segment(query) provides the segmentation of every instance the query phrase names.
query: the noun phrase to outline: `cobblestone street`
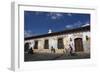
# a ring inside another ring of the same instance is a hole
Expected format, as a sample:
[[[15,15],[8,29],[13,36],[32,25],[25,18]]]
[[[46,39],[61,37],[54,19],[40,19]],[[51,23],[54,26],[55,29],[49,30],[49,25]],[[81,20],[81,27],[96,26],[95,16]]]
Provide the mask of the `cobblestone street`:
[[[86,54],[86,53],[81,54],[79,53],[72,56],[71,55],[61,54],[50,54],[52,53],[48,54],[44,53],[46,54],[37,54],[39,53],[31,54],[25,53],[24,56],[24,60],[25,62],[32,61],[41,61],[45,60],[43,61],[48,60],[62,60],[75,59],[85,59],[90,58],[90,54]]]

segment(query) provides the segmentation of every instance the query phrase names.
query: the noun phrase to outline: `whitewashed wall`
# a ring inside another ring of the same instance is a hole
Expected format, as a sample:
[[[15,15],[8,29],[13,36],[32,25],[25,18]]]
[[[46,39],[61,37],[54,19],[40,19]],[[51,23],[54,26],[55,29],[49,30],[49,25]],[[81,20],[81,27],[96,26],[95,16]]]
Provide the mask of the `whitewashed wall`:
[[[88,41],[86,40],[86,36],[88,36],[90,38],[90,32],[89,31],[86,31],[86,32],[77,32],[77,33],[63,34],[63,35],[59,35],[59,36],[49,36],[50,37],[38,38],[38,39],[32,39],[32,40],[28,40],[24,42],[31,42],[31,44],[33,44],[34,47],[34,42],[35,40],[38,40],[38,49],[35,49],[37,52],[40,52],[41,51],[41,52],[48,52],[48,53],[52,51],[50,50],[53,45],[53,48],[55,48],[55,49],[57,52],[63,52],[63,51],[67,51],[65,49],[67,49],[68,50],[69,49],[69,44],[71,44],[72,45],[73,51],[75,52],[75,44],[74,41],[76,38],[82,38],[82,42],[83,42],[83,49],[84,49],[84,52],[89,53],[90,52],[90,41]],[[57,43],[59,43],[57,42],[58,38],[63,38],[64,48],[63,50],[61,49],[62,51],[61,51],[57,48]],[[44,40],[48,39],[49,42],[49,48],[48,49],[44,49]],[[70,41],[70,38],[72,39],[72,41]],[[34,49],[34,48],[33,48]],[[59,51],[58,50],[59,50]]]
[[[90,32],[89,31],[87,32],[83,32],[83,43],[84,51],[87,53],[91,52],[90,51],[90,38],[91,40],[90,36]],[[86,37],[87,35],[89,38],[89,40],[87,42]]]

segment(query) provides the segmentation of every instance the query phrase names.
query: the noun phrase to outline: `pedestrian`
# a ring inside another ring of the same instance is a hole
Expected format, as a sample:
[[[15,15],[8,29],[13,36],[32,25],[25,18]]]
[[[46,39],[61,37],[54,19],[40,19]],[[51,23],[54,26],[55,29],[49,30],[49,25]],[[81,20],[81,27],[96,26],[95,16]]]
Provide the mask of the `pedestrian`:
[[[31,42],[29,45],[29,50],[28,54],[33,54],[33,50],[32,47],[33,49],[33,44]]]
[[[69,43],[70,53],[71,57],[73,54],[73,49],[71,45]]]
[[[51,52],[55,53],[55,50],[52,45],[51,50]]]

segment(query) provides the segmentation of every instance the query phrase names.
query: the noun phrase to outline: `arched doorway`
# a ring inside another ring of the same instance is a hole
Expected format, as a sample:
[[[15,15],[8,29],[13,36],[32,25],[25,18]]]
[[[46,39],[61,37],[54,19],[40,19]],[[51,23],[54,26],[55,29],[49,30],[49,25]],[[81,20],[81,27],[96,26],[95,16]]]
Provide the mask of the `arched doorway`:
[[[76,38],[75,40],[74,38],[75,48],[75,52],[79,52],[84,51],[83,46],[82,38]]]

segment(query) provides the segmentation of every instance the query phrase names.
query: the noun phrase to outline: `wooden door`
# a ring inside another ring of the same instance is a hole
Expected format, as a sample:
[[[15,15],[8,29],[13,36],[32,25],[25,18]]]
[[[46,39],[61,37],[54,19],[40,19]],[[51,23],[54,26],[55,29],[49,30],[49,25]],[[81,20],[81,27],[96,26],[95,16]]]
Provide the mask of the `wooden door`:
[[[83,51],[83,45],[82,38],[77,38],[74,40],[75,44],[75,52],[79,52]]]

